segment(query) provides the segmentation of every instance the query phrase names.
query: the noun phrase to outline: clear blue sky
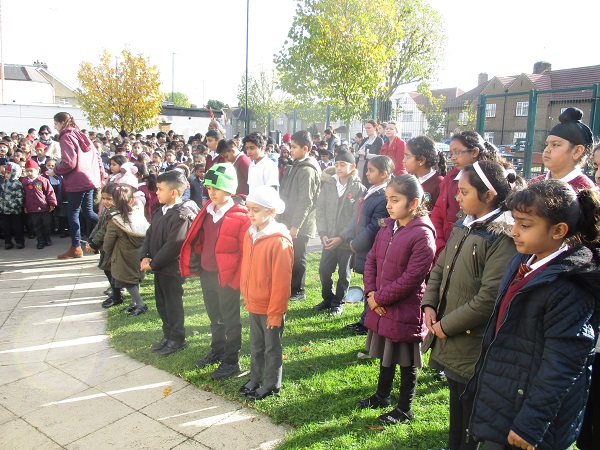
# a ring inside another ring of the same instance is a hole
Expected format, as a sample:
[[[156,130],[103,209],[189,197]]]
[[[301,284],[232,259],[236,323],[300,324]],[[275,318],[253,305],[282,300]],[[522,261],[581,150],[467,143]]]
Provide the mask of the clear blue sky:
[[[47,63],[50,71],[74,87],[77,83],[76,75],[80,61],[96,61],[103,47],[116,54],[125,46],[134,52],[146,55],[160,68],[164,91],[171,92],[173,52],[175,54],[175,90],[186,93],[194,103],[200,104],[212,98],[236,104],[237,88],[245,68],[246,0],[195,1],[173,0],[168,2],[151,0],[145,2],[116,0],[64,2],[48,0],[0,0],[3,32],[3,63],[32,64],[36,59]],[[554,69],[600,64],[600,58],[594,56],[598,32],[593,21],[600,14],[600,1],[586,0],[553,6],[519,0],[508,0],[498,3],[476,0],[429,0],[430,4],[441,14],[448,39],[445,59],[433,87],[459,87],[465,90],[473,88],[481,71],[491,75],[511,75],[532,71],[534,61],[545,60],[551,62]],[[250,0],[250,70],[261,64],[270,68],[274,54],[281,48],[291,25],[296,5],[294,0]],[[591,18],[585,25],[580,22],[587,17]]]

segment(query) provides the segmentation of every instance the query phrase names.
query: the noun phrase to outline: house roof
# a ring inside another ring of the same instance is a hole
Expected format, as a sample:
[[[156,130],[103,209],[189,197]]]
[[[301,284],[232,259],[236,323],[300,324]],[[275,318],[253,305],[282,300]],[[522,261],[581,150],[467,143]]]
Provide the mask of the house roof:
[[[430,90],[434,98],[438,98],[443,95],[446,99],[443,107],[447,106],[449,102],[456,98],[458,96],[463,94],[463,91],[459,87],[447,88]],[[417,105],[423,105],[430,106],[430,102],[426,96],[419,92],[409,92],[407,93]]]
[[[4,76],[5,80],[24,81],[31,81],[31,77],[29,76],[28,72],[24,66],[20,65],[8,64],[4,64]]]
[[[6,80],[43,83],[44,84],[49,84],[54,88],[56,97],[75,98],[75,92],[72,88],[52,74],[47,70],[46,66],[41,65],[30,65],[4,64],[4,75]]]

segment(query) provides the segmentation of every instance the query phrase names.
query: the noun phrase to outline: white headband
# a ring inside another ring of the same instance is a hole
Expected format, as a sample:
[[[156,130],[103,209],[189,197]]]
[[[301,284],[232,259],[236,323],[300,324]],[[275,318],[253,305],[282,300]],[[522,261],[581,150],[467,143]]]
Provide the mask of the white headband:
[[[474,168],[476,172],[482,181],[489,190],[495,195],[497,195],[497,191],[494,188],[489,180],[484,173],[479,164],[479,161],[476,161],[473,165]]]

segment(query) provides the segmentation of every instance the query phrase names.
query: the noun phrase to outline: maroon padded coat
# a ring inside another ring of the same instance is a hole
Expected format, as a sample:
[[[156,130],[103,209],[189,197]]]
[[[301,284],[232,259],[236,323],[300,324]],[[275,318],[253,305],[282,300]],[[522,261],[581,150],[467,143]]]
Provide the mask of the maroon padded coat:
[[[364,294],[375,291],[375,302],[386,309],[386,314],[380,317],[369,308],[365,320],[365,326],[378,334],[395,342],[422,342],[427,334],[427,329],[424,322],[424,315],[421,309],[421,302],[425,288],[425,279],[433,264],[435,255],[435,229],[428,216],[414,218],[404,227],[393,233],[394,220],[389,218],[385,219],[384,226],[378,233],[373,246],[367,257],[364,274]]]
[[[214,249],[218,268],[219,283],[221,287],[228,285],[233,289],[240,289],[240,275],[244,238],[246,232],[250,225],[247,207],[237,203],[227,211],[222,219],[218,238]],[[194,275],[199,276],[202,270],[200,262],[200,258],[204,241],[204,230],[202,225],[207,214],[207,207],[211,202],[209,201],[202,209],[191,226],[181,250],[180,257],[180,270],[183,277]],[[239,199],[234,197],[234,201]]]
[[[55,166],[55,173],[63,176],[63,185],[64,189],[67,193],[74,192],[84,192],[100,187],[102,176],[104,172],[100,158],[97,152],[92,145],[88,137],[78,129],[74,128],[63,128],[60,132],[59,139],[61,150],[61,158],[60,163]]]

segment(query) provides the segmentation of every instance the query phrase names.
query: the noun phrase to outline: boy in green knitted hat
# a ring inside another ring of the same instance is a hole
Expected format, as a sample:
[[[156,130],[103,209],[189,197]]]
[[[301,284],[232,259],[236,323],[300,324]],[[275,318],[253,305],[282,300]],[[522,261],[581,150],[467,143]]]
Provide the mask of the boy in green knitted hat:
[[[183,245],[180,257],[181,272],[184,277],[194,275],[200,276],[205,307],[211,322],[212,343],[210,352],[195,363],[198,368],[218,363],[219,367],[210,374],[214,380],[234,376],[240,372],[239,355],[241,347],[240,294],[240,272],[244,236],[251,223],[243,199],[234,195],[237,189],[237,174],[233,165],[229,163],[212,165],[205,175],[205,185],[210,199],[202,209],[193,223]]]

